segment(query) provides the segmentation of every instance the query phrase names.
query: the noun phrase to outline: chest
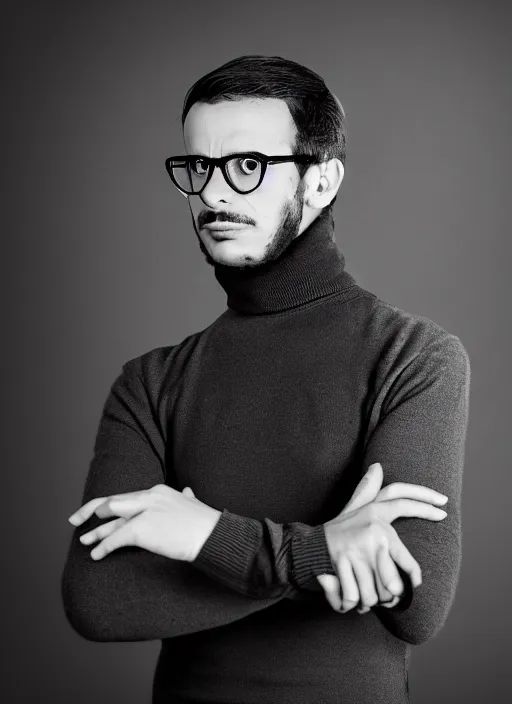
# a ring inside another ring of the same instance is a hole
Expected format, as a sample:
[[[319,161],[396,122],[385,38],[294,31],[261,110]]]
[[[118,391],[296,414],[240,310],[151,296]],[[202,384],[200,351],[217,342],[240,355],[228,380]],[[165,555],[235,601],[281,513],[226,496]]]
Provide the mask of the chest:
[[[358,480],[360,470],[358,462],[365,421],[366,380],[353,370],[353,353],[347,354],[347,346],[309,336],[301,342],[295,335],[280,328],[279,334],[218,340],[214,338],[197,348],[187,361],[180,378],[180,389],[169,415],[168,435],[172,438],[170,460],[178,488],[189,485],[200,499],[220,510],[225,508],[239,514],[259,518],[266,516],[279,521],[314,521],[342,509]]]

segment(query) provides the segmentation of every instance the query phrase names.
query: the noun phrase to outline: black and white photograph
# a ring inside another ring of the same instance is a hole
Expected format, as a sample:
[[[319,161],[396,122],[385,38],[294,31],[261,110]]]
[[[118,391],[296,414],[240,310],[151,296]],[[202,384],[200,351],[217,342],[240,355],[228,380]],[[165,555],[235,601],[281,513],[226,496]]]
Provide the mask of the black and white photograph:
[[[509,512],[512,482],[506,445],[510,423],[510,220],[512,6],[499,0],[290,2],[52,1],[2,3],[3,204],[6,452],[4,614],[7,647],[1,699],[8,704],[408,704],[504,704],[512,699],[508,670],[511,577]]]

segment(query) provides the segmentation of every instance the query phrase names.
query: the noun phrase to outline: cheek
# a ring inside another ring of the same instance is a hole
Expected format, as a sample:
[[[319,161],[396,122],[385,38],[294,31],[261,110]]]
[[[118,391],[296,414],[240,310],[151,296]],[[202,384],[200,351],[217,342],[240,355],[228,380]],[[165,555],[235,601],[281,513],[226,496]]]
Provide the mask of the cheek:
[[[256,212],[265,218],[269,223],[274,222],[278,214],[281,210],[288,196],[289,183],[279,174],[274,170],[268,170],[262,183],[258,189],[252,194],[249,197]]]
[[[279,199],[281,194],[284,192],[286,184],[283,181],[282,175],[280,175],[276,169],[268,168],[263,181],[258,190],[266,194],[267,198]]]

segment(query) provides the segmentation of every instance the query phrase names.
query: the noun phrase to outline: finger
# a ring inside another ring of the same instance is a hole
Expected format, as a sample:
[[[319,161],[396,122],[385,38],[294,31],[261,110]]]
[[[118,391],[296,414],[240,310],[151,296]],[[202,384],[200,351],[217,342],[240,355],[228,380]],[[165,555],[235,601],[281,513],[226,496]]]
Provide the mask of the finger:
[[[342,599],[342,614],[356,607],[360,599],[360,593],[358,585],[351,562],[347,556],[343,556],[339,558],[336,567],[341,587]]]
[[[391,600],[395,596],[390,592],[388,591],[382,582],[382,581],[379,573],[377,569],[374,573],[374,579],[378,596],[379,604],[385,603]]]
[[[338,579],[335,575],[325,574],[315,576],[323,589],[328,602],[335,611],[340,611],[342,604],[340,590],[340,584]]]
[[[119,516],[128,519],[135,516],[149,507],[151,503],[152,499],[148,491],[139,492],[110,497],[96,508],[95,513],[100,518],[105,518],[115,516]]]
[[[410,499],[393,499],[386,501],[380,502],[376,504],[380,516],[385,518],[390,524],[399,517],[415,517],[438,521],[443,519],[447,516],[447,512],[439,508],[428,503]]]
[[[340,515],[357,509],[374,500],[378,494],[383,480],[383,471],[380,463],[372,463],[369,467],[366,473],[361,480],[354,491],[351,498],[342,511]]]
[[[400,596],[395,596],[389,601],[382,601],[377,604],[377,606],[382,606],[386,609],[391,609],[398,604],[402,597]]]
[[[388,590],[384,584],[379,567],[378,561],[376,555],[376,561],[374,567],[374,578],[377,591],[379,599],[379,604],[382,604],[388,602],[394,598],[394,594]],[[383,549],[387,552],[387,545],[385,549],[383,545]]]
[[[128,521],[118,529],[114,531],[104,539],[91,551],[90,555],[92,559],[97,560],[104,558],[107,555],[115,550],[125,546],[136,545],[136,541],[131,522]]]
[[[182,494],[188,498],[193,499],[195,498],[195,495],[193,491],[190,487],[185,487],[183,490]]]
[[[385,608],[391,608],[395,606],[401,600],[401,596],[393,596],[393,598],[389,601],[385,602],[381,602],[379,605]]]
[[[94,512],[99,505],[110,497],[99,497],[89,501],[85,504],[78,510],[70,516],[69,515],[68,521],[74,525],[77,526],[81,524],[87,520]]]
[[[421,585],[422,581],[422,574],[420,566],[403,543],[394,529],[390,526],[391,530],[389,534],[388,545],[389,554],[394,561],[405,573],[409,575],[413,587],[417,587]]]
[[[108,536],[115,530],[122,526],[126,522],[126,518],[120,518],[113,520],[99,526],[93,530],[85,533],[80,536],[80,541],[82,544],[89,545]]]
[[[389,601],[395,596],[400,597],[404,591],[404,585],[395,563],[391,558],[387,545],[383,545],[377,550],[376,561],[376,568],[375,573],[376,577],[381,583],[387,595],[384,599],[381,597],[380,601]]]
[[[95,512],[99,517],[99,514],[95,510],[106,501],[116,500],[122,498],[127,498],[136,497],[143,494],[147,494],[147,490],[141,490],[143,491],[129,492],[103,497],[98,497],[93,499],[86,503],[77,511],[68,518],[69,522],[76,526],[81,524],[90,518]],[[104,517],[108,517],[113,514],[106,513]]]
[[[362,560],[352,557],[351,561],[354,573],[356,577],[360,594],[358,613],[365,613],[378,603],[378,596],[375,585],[373,572],[369,565]]]
[[[448,500],[447,496],[431,488],[411,483],[400,482],[396,482],[388,485],[380,490],[379,494],[376,501],[384,501],[399,498],[405,498],[412,499],[438,505],[445,505]]]

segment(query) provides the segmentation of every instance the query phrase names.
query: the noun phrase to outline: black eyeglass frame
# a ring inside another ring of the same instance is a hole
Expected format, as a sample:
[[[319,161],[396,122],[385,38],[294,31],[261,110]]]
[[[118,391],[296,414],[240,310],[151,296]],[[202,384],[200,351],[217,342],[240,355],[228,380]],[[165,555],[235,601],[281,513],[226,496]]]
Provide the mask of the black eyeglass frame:
[[[166,169],[172,181],[179,191],[187,195],[199,195],[204,189],[210,180],[217,165],[220,168],[227,184],[236,192],[240,194],[246,195],[253,192],[260,186],[262,182],[269,164],[273,164],[289,162],[294,162],[302,164],[310,164],[319,163],[315,157],[308,155],[283,155],[267,156],[259,152],[243,152],[232,154],[217,158],[213,158],[200,155],[170,156],[165,161]],[[237,158],[248,158],[257,158],[261,163],[262,167],[259,181],[256,186],[248,191],[241,191],[232,183],[227,172],[226,166],[228,161]],[[188,161],[193,159],[202,160],[208,164],[208,173],[205,181],[202,187],[199,191],[187,191],[179,185],[173,175],[171,162],[180,160],[184,161]]]

